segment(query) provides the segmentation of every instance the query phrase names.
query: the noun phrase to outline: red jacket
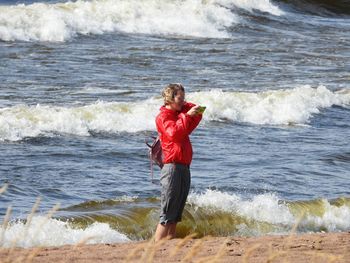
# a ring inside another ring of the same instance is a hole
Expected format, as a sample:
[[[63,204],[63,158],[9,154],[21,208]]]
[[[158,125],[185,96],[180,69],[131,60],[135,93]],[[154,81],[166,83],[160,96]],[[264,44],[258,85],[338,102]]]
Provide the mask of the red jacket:
[[[179,163],[183,164],[190,165],[192,160],[192,146],[190,141],[189,136],[193,130],[197,127],[202,118],[201,114],[192,117],[186,114],[195,104],[185,102],[181,112],[178,112],[168,109],[164,106],[160,107],[160,112],[156,118],[156,124],[163,151],[163,163]]]

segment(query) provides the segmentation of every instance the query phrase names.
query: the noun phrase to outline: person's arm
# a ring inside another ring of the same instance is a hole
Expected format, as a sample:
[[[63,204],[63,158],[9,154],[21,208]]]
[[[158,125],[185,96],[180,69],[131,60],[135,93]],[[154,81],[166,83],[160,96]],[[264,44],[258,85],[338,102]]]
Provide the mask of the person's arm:
[[[179,114],[179,118],[176,121],[171,119],[161,118],[163,117],[157,118],[156,122],[158,127],[162,134],[163,134],[168,137],[171,141],[177,142],[181,142],[184,138],[190,134],[191,120],[192,117],[188,116],[190,115],[183,114]]]
[[[202,119],[203,114],[202,116],[202,114],[198,114],[192,117],[192,119],[193,119],[191,123],[191,132],[197,127]]]
[[[188,116],[191,118],[188,121],[188,126],[187,128],[188,134],[191,134],[193,130],[197,127],[202,118],[202,114],[196,114],[192,116]],[[198,106],[192,103],[188,102],[187,102],[185,106],[185,110],[178,116],[182,117],[180,116],[183,114],[187,115],[187,112],[194,107]]]
[[[192,132],[198,125],[202,118],[202,114],[197,114],[193,116],[189,116],[189,115],[185,113],[181,113],[180,112],[179,117],[184,119],[187,120],[183,123],[186,123],[186,128],[187,132],[189,136]]]

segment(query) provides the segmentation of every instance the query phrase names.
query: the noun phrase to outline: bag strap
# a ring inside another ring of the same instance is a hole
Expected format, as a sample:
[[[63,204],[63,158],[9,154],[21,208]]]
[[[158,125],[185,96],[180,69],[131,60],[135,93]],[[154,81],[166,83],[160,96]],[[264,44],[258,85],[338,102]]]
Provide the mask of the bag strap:
[[[150,168],[151,178],[151,182],[153,182],[154,175],[153,168],[153,163],[151,150],[149,154],[150,162]]]
[[[145,137],[144,141],[146,145],[150,148],[152,148],[152,144],[151,146],[147,141]]]
[[[158,185],[156,181],[154,179],[154,164],[150,156],[150,169],[151,183],[154,184]],[[150,155],[151,157],[151,154]]]

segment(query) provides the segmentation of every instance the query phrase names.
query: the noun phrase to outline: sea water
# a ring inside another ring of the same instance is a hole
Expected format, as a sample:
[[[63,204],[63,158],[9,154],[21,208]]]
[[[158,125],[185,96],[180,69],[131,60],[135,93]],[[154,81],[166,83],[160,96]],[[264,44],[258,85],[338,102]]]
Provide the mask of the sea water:
[[[162,103],[161,90],[168,83],[181,82],[185,87],[187,100],[207,107],[201,123],[191,136],[194,152],[191,168],[192,187],[178,232],[179,237],[194,233],[199,235],[250,236],[269,234],[288,234],[294,227],[298,233],[350,231],[350,85],[350,5],[343,1],[319,5],[315,1],[195,0],[174,1],[134,0],[67,1],[2,1],[0,12],[0,186],[7,185],[7,191],[0,195],[0,220],[9,224],[1,228],[0,239],[2,247],[75,244],[80,242],[97,243],[123,242],[146,239],[152,236],[159,217],[159,185],[151,183],[149,162],[145,140],[156,134],[154,120]],[[159,175],[159,169],[155,167],[155,180]]]

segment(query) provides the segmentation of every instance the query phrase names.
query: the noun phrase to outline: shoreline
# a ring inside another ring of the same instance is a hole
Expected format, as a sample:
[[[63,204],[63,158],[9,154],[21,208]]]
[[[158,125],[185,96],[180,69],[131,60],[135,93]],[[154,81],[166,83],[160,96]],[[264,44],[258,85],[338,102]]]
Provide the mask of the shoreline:
[[[165,240],[155,244],[152,240],[123,243],[101,244],[85,245],[87,244],[67,245],[56,247],[10,248],[0,248],[0,262],[56,262],[181,262],[282,262],[280,261],[297,263],[312,262],[350,262],[350,232],[339,232],[337,233],[321,233],[282,235],[272,235],[256,237],[212,237],[208,236],[198,239],[194,239],[190,236],[182,239]]]

